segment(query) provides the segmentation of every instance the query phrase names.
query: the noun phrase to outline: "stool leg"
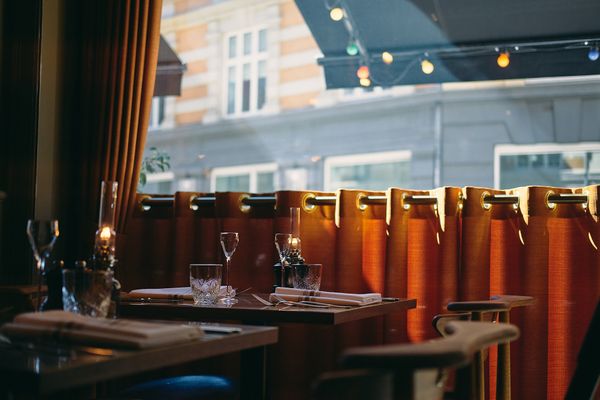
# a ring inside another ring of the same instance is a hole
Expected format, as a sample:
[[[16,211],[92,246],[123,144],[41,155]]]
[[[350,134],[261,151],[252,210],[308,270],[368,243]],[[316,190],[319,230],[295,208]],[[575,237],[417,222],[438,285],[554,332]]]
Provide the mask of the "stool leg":
[[[484,358],[484,354],[481,350],[475,354],[475,356],[472,365],[472,382],[471,399],[476,400],[485,400],[485,379]],[[482,321],[482,312],[472,312],[472,321]]]
[[[511,366],[510,361],[510,343],[503,343],[498,345],[497,368],[497,376],[496,399],[501,400],[511,400],[511,383],[510,370]],[[509,323],[509,311],[504,311],[499,313],[499,323]]]

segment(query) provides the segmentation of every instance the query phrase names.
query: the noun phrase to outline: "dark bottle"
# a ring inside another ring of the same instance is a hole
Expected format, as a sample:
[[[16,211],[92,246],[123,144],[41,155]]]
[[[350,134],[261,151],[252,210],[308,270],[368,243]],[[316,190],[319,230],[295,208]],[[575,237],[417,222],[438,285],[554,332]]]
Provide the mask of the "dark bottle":
[[[62,270],[65,264],[63,260],[56,260],[51,263],[48,263],[50,268],[47,268],[44,274],[44,278],[47,286],[47,296],[39,308],[43,311],[50,310],[63,310],[62,295]]]

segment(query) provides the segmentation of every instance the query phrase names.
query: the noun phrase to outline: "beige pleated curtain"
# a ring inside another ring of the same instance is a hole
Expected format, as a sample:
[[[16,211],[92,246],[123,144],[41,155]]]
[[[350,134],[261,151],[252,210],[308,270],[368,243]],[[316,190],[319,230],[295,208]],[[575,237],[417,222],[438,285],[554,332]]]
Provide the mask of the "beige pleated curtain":
[[[332,193],[282,191],[275,193],[277,206],[243,206],[241,200],[247,193],[217,193],[215,204],[190,208],[190,199],[203,193],[176,193],[172,207],[135,210],[128,232],[130,245],[119,275],[127,288],[188,285],[188,264],[223,261],[217,237],[220,231],[240,232],[240,245],[233,258],[231,274],[233,286],[269,293],[273,283],[272,269],[277,257],[273,242],[273,233],[289,230],[289,207],[301,207],[301,228],[302,252],[308,262],[324,264],[323,289],[353,292],[378,291],[386,296],[417,298],[417,308],[397,315],[349,324],[328,330],[299,326],[283,327],[279,337],[288,345],[278,347],[272,363],[274,397],[284,395],[283,386],[307,389],[309,383],[320,371],[332,368],[337,354],[344,346],[424,340],[435,337],[430,321],[449,301],[485,299],[494,294],[521,294],[536,297],[535,306],[513,312],[512,321],[520,326],[523,335],[513,346],[512,356],[513,398],[562,398],[574,369],[578,351],[594,307],[600,296],[600,224],[598,220],[598,185],[578,189],[527,187],[504,191],[472,187],[460,188],[448,187],[427,191],[417,191],[394,188],[381,192],[342,190]],[[582,193],[588,196],[587,204],[547,204],[548,193]],[[519,204],[487,204],[483,200],[486,195],[508,194],[519,197]],[[322,195],[337,196],[336,205],[308,206],[307,198]],[[408,204],[406,197],[416,195],[435,196],[436,204]],[[364,205],[361,198],[375,195],[386,197],[386,204]],[[491,357],[490,377],[494,375],[494,357]],[[489,395],[494,398],[493,379]]]

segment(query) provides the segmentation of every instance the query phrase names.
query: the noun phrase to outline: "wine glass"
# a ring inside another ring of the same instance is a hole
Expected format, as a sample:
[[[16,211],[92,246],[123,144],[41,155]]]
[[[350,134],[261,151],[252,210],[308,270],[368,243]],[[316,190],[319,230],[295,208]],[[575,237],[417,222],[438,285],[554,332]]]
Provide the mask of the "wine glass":
[[[45,264],[52,251],[59,234],[58,220],[28,220],[26,230],[36,264],[38,275],[37,303],[36,310],[40,311],[41,299],[41,289],[43,273],[45,272]]]
[[[284,284],[285,280],[284,275],[286,258],[290,255],[292,240],[292,234],[286,233],[275,233],[275,245],[278,252],[281,264],[281,281],[280,286],[282,287],[286,286]]]
[[[237,232],[221,232],[220,237],[220,241],[224,254],[226,258],[226,293],[225,297],[220,301],[227,305],[231,305],[236,303],[239,301],[235,297],[235,292],[233,292],[229,279],[229,273],[230,261],[232,256],[236,249],[239,242],[239,236]]]

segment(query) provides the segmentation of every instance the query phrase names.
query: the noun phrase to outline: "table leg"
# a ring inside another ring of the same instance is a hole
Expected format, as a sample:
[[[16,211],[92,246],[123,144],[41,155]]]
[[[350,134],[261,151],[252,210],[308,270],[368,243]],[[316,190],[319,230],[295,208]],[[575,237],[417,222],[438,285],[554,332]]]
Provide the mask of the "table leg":
[[[241,369],[240,373],[241,399],[262,399],[266,400],[268,398],[267,387],[267,376],[266,372],[267,360],[267,351],[265,346],[245,350],[241,352]]]

